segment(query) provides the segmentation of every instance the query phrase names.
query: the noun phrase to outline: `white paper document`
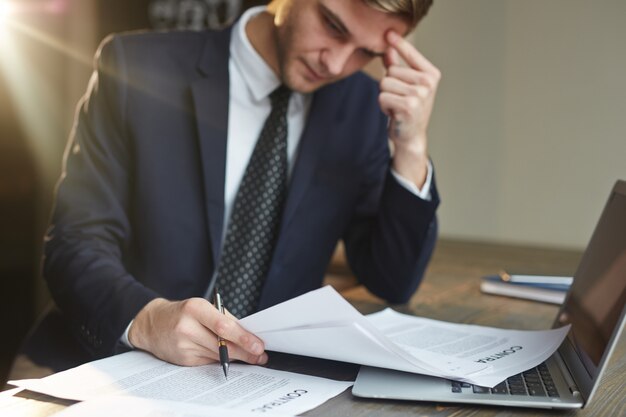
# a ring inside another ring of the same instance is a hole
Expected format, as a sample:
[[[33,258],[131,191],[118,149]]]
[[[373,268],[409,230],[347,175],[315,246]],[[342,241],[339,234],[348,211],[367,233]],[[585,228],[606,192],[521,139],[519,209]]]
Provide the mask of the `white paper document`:
[[[149,399],[175,401],[252,413],[296,415],[314,408],[348,388],[353,382],[337,381],[231,362],[228,379],[225,378],[221,366],[216,364],[194,367],[183,367],[164,362],[144,352],[134,351],[90,363],[40,379],[9,381],[16,386],[56,397],[82,401],[111,396],[131,396]]]
[[[258,336],[265,342],[267,350],[324,358],[459,380],[485,386],[494,386],[506,378],[535,366],[547,359],[558,347],[566,336],[569,327],[543,331],[525,331],[498,329],[471,325],[455,324],[400,314],[389,310],[365,317],[356,310],[331,287],[327,286],[300,296],[247,317],[241,320],[241,325]]]
[[[71,406],[58,413],[54,414],[54,417],[104,417],[121,416],[144,417],[249,417],[258,416],[259,412],[248,412],[241,410],[229,410],[218,407],[204,406],[197,404],[167,401],[125,396],[106,396],[95,399],[84,401]],[[286,417],[290,415],[271,413],[267,415]]]
[[[532,331],[511,330],[472,325],[451,323],[401,314],[389,309],[366,317],[391,340],[403,349],[417,356],[423,351],[427,351],[490,365],[490,367],[476,373],[468,375],[464,380],[479,385],[492,387],[511,376],[536,366],[550,357],[559,346],[567,333],[569,326],[554,330]]]

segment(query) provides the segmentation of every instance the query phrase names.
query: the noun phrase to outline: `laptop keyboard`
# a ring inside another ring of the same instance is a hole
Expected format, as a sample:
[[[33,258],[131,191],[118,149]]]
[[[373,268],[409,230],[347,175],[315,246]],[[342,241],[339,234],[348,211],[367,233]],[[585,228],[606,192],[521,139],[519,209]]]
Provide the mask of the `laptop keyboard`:
[[[514,375],[492,388],[479,386],[456,381],[451,381],[451,387],[452,393],[467,393],[472,392],[476,394],[515,395],[529,396],[552,397],[560,397],[546,364],[543,363],[538,366],[522,373]]]

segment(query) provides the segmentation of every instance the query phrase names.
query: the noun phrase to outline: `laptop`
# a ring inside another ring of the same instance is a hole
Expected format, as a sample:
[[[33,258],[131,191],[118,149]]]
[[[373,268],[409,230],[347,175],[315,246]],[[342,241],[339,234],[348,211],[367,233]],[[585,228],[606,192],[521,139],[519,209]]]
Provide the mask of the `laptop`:
[[[352,394],[359,397],[439,402],[564,409],[582,408],[590,403],[600,384],[600,380],[624,326],[626,293],[626,181],[617,181],[614,186],[575,274],[573,283],[564,302],[557,315],[553,327],[571,324],[571,330],[557,351],[548,360],[537,367],[511,377],[493,388],[483,387],[434,377],[363,366],[352,389]]]

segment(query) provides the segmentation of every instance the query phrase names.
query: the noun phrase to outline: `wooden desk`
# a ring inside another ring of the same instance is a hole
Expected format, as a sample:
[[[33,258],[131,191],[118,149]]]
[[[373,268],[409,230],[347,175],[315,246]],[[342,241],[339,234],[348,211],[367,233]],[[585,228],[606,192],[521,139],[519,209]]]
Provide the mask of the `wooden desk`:
[[[523,329],[549,329],[558,307],[552,305],[481,294],[479,290],[480,277],[503,268],[522,270],[529,265],[551,274],[573,274],[581,254],[575,251],[547,250],[467,242],[441,241],[438,246],[424,282],[420,289],[407,306],[401,306],[398,310],[426,317],[457,322]],[[402,416],[410,415],[439,416],[533,416],[537,415],[616,416],[626,415],[626,338],[622,337],[605,376],[601,388],[590,407],[582,410],[563,412],[492,407],[359,399],[352,396],[349,390],[319,407],[306,413],[306,416]],[[355,379],[359,366],[348,364],[283,354],[271,353],[269,367],[344,380]],[[0,415],[8,417],[47,416],[72,403],[32,393],[27,392],[11,398],[0,398]],[[343,294],[362,312],[367,313],[381,310],[385,305],[361,287],[343,289]]]

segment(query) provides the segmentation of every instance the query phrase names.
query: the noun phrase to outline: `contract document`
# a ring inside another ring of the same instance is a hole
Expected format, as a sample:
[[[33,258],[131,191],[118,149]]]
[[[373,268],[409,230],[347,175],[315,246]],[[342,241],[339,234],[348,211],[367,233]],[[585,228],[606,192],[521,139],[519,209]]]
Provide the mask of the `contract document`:
[[[204,406],[197,404],[167,401],[124,396],[107,396],[81,402],[71,406],[58,413],[54,414],[54,417],[102,417],[121,416],[144,417],[249,417],[258,416],[259,412],[248,412],[240,410],[228,410],[218,407]],[[270,413],[266,415],[287,417],[290,415]]]
[[[145,352],[133,351],[89,363],[40,379],[10,381],[11,385],[61,398],[82,401],[119,396],[130,396],[158,400],[175,401],[248,413],[279,414],[296,415],[314,408],[348,388],[353,382],[337,381],[238,363],[231,363],[227,380],[220,365],[215,364],[193,367],[183,367],[164,362]]]
[[[366,317],[362,315],[344,299],[331,286],[326,286],[254,314],[241,320],[241,325],[262,339],[268,350],[336,360],[457,380],[484,386],[494,386],[508,377],[536,366],[547,359],[559,346],[567,334],[569,327],[542,331],[526,331],[499,329],[480,326],[450,323],[400,314],[389,309]]]

